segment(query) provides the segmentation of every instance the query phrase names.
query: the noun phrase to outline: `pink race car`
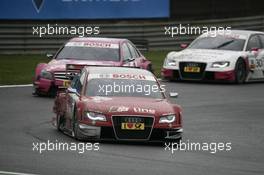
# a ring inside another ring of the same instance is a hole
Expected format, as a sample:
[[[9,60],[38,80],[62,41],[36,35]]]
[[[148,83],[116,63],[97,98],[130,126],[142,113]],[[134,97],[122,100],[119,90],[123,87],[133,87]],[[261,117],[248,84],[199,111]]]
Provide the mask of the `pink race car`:
[[[135,46],[132,42],[126,39],[102,38],[87,38],[75,38],[71,39],[54,55],[46,55],[53,59],[48,63],[41,63],[37,65],[33,82],[34,86],[34,95],[55,95],[59,86],[67,86],[67,83],[69,83],[68,78],[66,74],[66,64],[85,65],[112,66],[121,67],[119,66],[132,67],[136,67],[152,71],[152,66],[150,61],[145,58]]]

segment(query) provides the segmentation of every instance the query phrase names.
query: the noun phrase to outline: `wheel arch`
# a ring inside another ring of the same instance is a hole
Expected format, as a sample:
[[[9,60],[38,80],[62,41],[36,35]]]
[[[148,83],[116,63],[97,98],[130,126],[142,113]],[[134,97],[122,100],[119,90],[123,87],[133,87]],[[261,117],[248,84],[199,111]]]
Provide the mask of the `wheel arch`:
[[[75,119],[74,117],[75,121],[77,118],[77,120],[81,120],[82,118],[82,109],[81,111],[82,107],[82,106],[80,102],[75,102],[74,105],[74,110],[73,111]]]
[[[244,63],[246,67],[246,75],[247,77],[250,69],[249,68],[249,60],[247,56],[240,56],[239,58],[238,56],[237,62],[239,59],[243,60]]]
[[[234,82],[237,84],[242,84],[246,82],[248,78],[249,72],[249,68],[248,61],[247,57],[240,56],[236,61],[235,66],[234,72],[235,76],[235,78]],[[240,66],[240,68],[239,67],[239,65],[243,64],[244,68],[243,71]],[[239,73],[238,75],[238,70],[239,72]],[[240,69],[241,69],[240,71],[239,68]],[[244,76],[243,74],[244,72]]]

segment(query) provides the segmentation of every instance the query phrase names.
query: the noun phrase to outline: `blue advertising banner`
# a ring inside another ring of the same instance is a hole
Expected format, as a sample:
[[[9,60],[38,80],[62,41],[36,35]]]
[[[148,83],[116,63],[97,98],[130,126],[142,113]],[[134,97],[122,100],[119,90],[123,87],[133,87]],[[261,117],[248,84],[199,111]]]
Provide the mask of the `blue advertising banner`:
[[[140,18],[160,18],[169,17],[169,0],[0,0],[0,19],[44,19],[42,20],[49,19],[117,19]]]

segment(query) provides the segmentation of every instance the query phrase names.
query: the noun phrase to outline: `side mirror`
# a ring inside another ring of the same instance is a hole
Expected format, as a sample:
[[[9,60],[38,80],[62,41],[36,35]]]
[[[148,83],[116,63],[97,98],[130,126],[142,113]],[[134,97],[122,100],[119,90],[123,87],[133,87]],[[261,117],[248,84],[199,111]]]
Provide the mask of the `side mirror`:
[[[77,90],[71,87],[70,87],[66,90],[68,90],[68,93],[77,93]]]
[[[124,57],[123,62],[128,63],[126,62],[131,62],[135,60],[135,58],[125,58]]]
[[[46,56],[47,58],[52,59],[54,55],[49,53],[47,53]]]
[[[130,58],[129,61],[130,62],[134,61],[136,59],[134,58]]]
[[[180,48],[184,49],[188,47],[188,44],[184,43],[182,43],[181,45],[180,43]]]
[[[176,98],[180,95],[178,93],[174,92],[170,92],[169,94],[171,98]]]

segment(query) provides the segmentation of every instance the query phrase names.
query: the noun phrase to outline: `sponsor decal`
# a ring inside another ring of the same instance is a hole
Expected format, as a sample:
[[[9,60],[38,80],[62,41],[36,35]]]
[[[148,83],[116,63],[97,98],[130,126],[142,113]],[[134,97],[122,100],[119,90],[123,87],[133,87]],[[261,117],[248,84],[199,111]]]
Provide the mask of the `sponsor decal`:
[[[128,112],[130,108],[126,106],[111,106],[109,110],[109,112]],[[133,107],[133,111],[136,113],[144,113],[151,114],[155,114],[155,110],[154,109],[150,109],[137,107]],[[129,122],[133,122],[131,121],[126,121]],[[134,118],[133,118],[131,119],[136,119]]]
[[[129,107],[123,106],[111,106],[109,112],[127,112],[129,109]]]
[[[226,38],[235,39],[247,39],[247,35],[244,35],[232,33],[231,29],[229,32],[225,33],[216,33],[218,34],[210,33],[210,32],[203,35],[200,37],[216,37],[217,35],[222,36]]]
[[[93,102],[98,103],[100,103],[106,101],[112,100],[112,98],[106,97],[94,96],[96,97],[91,97]]]
[[[146,76],[142,75],[128,74],[113,74],[113,78],[122,79],[133,79],[146,80]]]
[[[154,77],[152,76],[141,75],[133,74],[89,74],[89,79],[102,78],[120,79],[125,79],[130,80],[128,79],[139,80],[155,81],[156,81]]]
[[[118,46],[120,45],[111,43],[103,42],[96,42],[92,41],[82,42],[77,41],[77,42],[75,41],[71,41],[73,42],[68,42],[66,45],[66,46],[71,47],[83,47],[98,48],[104,48],[117,49],[120,47]]]
[[[148,109],[137,107],[135,107],[133,108],[134,112],[139,113],[144,113],[155,114],[155,110],[153,109]]]

